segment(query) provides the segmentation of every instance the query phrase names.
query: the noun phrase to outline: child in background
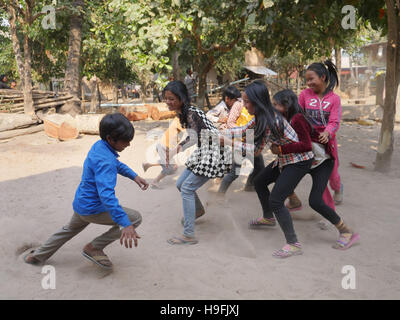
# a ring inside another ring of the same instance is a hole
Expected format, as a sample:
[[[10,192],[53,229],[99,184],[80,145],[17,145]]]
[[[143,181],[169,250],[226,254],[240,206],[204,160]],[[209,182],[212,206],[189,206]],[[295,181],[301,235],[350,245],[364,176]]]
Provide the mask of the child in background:
[[[140,236],[136,233],[136,229],[140,224],[142,219],[140,213],[135,210],[121,207],[115,195],[115,188],[117,180],[117,173],[132,180],[144,191],[148,188],[147,182],[128,167],[117,159],[119,156],[117,152],[121,152],[129,146],[134,136],[134,129],[130,121],[120,113],[105,115],[100,123],[100,140],[95,143],[90,150],[83,165],[82,179],[77,189],[73,203],[74,212],[70,222],[53,235],[37,249],[29,252],[24,258],[25,262],[31,264],[41,264],[51,257],[61,246],[79,233],[91,223],[112,226],[109,230],[86,245],[82,250],[82,255],[104,269],[112,269],[112,263],[103,250],[107,246],[119,238],[120,244],[132,249],[132,240],[136,248]]]
[[[341,117],[341,104],[340,97],[332,91],[339,84],[336,66],[328,59],[323,63],[313,63],[307,68],[306,75],[306,81],[309,88],[302,91],[299,97],[299,103],[303,108],[312,121],[313,127],[319,134],[319,142],[325,144],[329,142],[332,147],[333,158],[335,159],[333,170],[329,180],[329,184],[334,191],[333,199],[328,187],[324,192],[324,202],[334,210],[336,205],[341,204],[343,200],[343,185],[338,170],[339,163],[336,133],[339,128]],[[294,193],[289,198],[289,207],[292,209],[301,206],[301,202]]]
[[[229,111],[229,109],[225,101],[221,100],[217,105],[206,113],[206,115],[207,119],[211,121],[216,128],[219,128],[226,124],[227,119]]]
[[[151,182],[151,187],[155,189],[159,189],[159,183],[162,179],[168,175],[174,174],[177,170],[178,166],[175,164],[170,163],[168,166],[167,163],[169,163],[168,159],[172,159],[174,155],[169,152],[178,146],[179,139],[178,134],[184,131],[180,124],[179,120],[176,116],[171,123],[169,127],[164,133],[156,147],[157,152],[160,158],[160,160],[156,163],[148,163],[148,162],[141,164],[145,173],[150,167],[157,166],[161,166],[162,170],[160,174]]]

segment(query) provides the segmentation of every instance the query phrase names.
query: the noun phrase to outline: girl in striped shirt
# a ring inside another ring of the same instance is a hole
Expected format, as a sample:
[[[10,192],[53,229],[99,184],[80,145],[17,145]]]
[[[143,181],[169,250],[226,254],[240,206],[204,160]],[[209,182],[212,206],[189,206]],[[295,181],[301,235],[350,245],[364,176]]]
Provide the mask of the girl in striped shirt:
[[[244,137],[249,129],[254,129],[254,143],[235,141],[225,137],[224,143],[233,145],[234,149],[240,149],[243,155],[252,151],[255,155],[259,155],[265,146],[273,143],[272,151],[278,155],[277,159],[268,165],[255,179],[255,187],[264,212],[264,217],[261,224],[272,226],[276,225],[274,214],[285,235],[287,245],[272,255],[279,258],[302,253],[301,246],[297,239],[290,214],[284,203],[285,199],[291,194],[299,182],[310,170],[314,156],[311,145],[301,151],[285,152],[285,147],[290,144],[299,142],[298,135],[286,120],[272,106],[268,90],[264,83],[260,81],[255,81],[246,87],[242,97],[245,106],[249,113],[256,116],[245,126],[224,131],[225,135],[232,134],[240,134]],[[275,181],[273,189],[269,191],[267,186]]]

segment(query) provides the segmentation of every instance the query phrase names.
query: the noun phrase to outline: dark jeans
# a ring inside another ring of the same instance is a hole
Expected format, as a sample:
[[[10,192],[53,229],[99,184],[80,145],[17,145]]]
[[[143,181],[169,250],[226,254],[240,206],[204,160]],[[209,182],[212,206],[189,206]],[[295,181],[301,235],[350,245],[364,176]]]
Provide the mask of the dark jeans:
[[[340,222],[340,218],[334,210],[325,203],[323,199],[323,195],[324,191],[327,186],[329,180],[333,169],[334,168],[335,160],[329,159],[320,164],[317,168],[311,169],[310,174],[312,177],[313,184],[309,198],[309,203],[310,207],[320,214],[326,219],[330,222],[335,225]]]
[[[312,163],[312,159],[284,166],[281,173],[278,166],[272,167],[274,163],[271,163],[261,172],[255,177],[254,182],[257,194],[261,203],[264,218],[273,218],[273,212],[285,236],[287,243],[297,243],[297,238],[294,229],[292,219],[290,214],[284,203],[286,199],[293,191],[304,176],[309,173]],[[268,185],[274,182],[276,182],[271,192],[268,190]]]
[[[232,169],[229,173],[225,175],[221,183],[220,187],[218,191],[220,193],[226,193],[227,190],[232,183],[233,181],[237,179],[239,175],[236,173],[236,169],[240,169],[241,165],[235,162],[233,163]],[[257,175],[265,168],[264,160],[262,154],[260,154],[254,157],[254,167],[253,171],[248,177],[246,184],[246,186],[250,186],[254,185],[254,180]]]

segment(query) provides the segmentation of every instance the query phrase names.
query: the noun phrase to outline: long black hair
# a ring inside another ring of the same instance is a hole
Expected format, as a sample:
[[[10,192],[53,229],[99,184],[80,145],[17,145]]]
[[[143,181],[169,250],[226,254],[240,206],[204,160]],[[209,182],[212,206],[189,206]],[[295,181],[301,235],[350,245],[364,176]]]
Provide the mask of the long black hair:
[[[339,85],[339,82],[336,65],[332,63],[332,61],[328,59],[323,63],[312,63],[309,67],[308,65],[307,71],[309,70],[314,71],[321,79],[323,75],[324,77],[325,75],[325,82],[327,85],[326,89],[323,94],[325,95],[326,94],[331,91],[337,86]]]
[[[288,122],[290,122],[294,115],[299,113],[303,115],[306,120],[309,124],[312,130],[313,130],[313,126],[311,120],[302,107],[299,105],[297,96],[292,90],[288,89],[284,89],[276,93],[273,97],[276,103],[286,108],[286,118]]]
[[[265,135],[266,129],[269,128],[271,132],[275,139],[279,139],[283,136],[284,130],[283,119],[279,112],[274,109],[271,102],[269,92],[265,84],[261,80],[257,80],[248,85],[245,89],[245,93],[255,109],[256,128],[255,129],[255,143],[257,144],[261,142]]]
[[[163,89],[162,93],[163,99],[165,96],[165,91],[169,91],[175,95],[183,104],[181,109],[181,113],[178,113],[178,118],[179,116],[180,123],[183,128],[186,128],[188,123],[187,119],[187,115],[188,109],[190,106],[190,100],[187,88],[183,82],[178,80],[176,80],[168,83],[164,89]]]

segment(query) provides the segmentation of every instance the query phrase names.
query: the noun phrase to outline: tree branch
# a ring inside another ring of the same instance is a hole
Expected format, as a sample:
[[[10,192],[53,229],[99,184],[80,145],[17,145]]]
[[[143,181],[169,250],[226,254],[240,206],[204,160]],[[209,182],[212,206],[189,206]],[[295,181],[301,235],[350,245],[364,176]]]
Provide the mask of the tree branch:
[[[193,24],[192,33],[197,42],[197,45],[199,53],[202,53],[207,54],[213,51],[226,52],[230,51],[237,43],[242,35],[242,32],[246,18],[246,16],[242,16],[240,20],[240,26],[237,33],[237,36],[232,42],[225,46],[221,46],[218,44],[214,44],[209,48],[204,48],[201,41],[200,37],[197,33],[197,26],[195,23]]]
[[[12,6],[15,10],[15,11],[19,13],[20,15],[25,16],[25,15],[22,9],[20,4],[19,4],[18,0],[14,0],[10,1],[10,6]]]

